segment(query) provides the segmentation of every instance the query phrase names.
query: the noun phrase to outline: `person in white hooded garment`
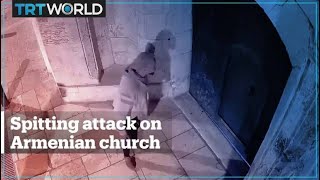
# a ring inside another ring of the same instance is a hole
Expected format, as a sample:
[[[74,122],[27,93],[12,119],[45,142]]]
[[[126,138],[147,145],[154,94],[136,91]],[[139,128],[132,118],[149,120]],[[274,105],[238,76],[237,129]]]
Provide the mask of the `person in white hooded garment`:
[[[138,122],[134,125],[139,128],[141,120],[145,120],[147,118],[148,108],[148,94],[147,90],[148,80],[148,76],[153,75],[156,69],[155,51],[155,47],[150,43],[148,43],[145,52],[140,53],[134,60],[131,64],[127,66],[122,76],[119,87],[119,94],[115,99],[113,103],[114,111],[118,113],[121,117],[129,116]],[[136,168],[136,163],[134,155],[130,156],[130,149],[122,149],[126,160],[127,165]],[[130,139],[137,139],[138,135],[138,130],[128,130],[124,133],[125,132],[119,133],[123,136]]]

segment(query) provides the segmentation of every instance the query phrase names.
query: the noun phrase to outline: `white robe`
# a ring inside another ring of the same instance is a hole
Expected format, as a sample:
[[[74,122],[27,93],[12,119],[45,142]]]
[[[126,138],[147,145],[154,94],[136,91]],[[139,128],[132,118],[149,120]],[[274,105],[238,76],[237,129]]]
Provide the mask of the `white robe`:
[[[126,116],[130,116],[131,118],[138,117],[139,120],[144,120],[147,118],[148,108],[148,99],[147,86],[145,85],[146,81],[146,76],[155,72],[155,63],[154,54],[148,53],[142,52],[144,53],[140,53],[133,63],[128,66],[121,79],[119,87],[119,93],[115,98],[113,103],[114,109],[122,118]],[[133,68],[136,72],[134,74]],[[140,77],[136,74],[137,72],[140,76]]]

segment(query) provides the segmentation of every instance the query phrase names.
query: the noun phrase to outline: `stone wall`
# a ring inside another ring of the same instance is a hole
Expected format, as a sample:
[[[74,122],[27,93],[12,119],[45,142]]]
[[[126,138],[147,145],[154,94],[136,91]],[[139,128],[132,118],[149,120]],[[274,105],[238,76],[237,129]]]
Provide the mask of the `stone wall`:
[[[104,69],[109,67],[113,64],[127,65],[131,63],[138,54],[140,52],[144,51],[147,43],[154,43],[156,50],[157,70],[154,76],[151,80],[153,82],[160,82],[163,80],[168,81],[162,86],[151,86],[152,96],[174,96],[188,91],[189,87],[189,79],[191,59],[192,35],[192,4],[186,4],[180,5],[161,3],[163,4],[113,4],[111,0],[107,6],[107,11],[106,20],[98,18],[94,18],[95,28],[99,37],[98,40],[103,67]]]
[[[317,101],[318,87],[317,75],[318,57],[316,52],[320,48],[316,46],[317,37],[316,36],[319,32],[316,26],[316,10],[317,4],[304,4],[299,1],[297,5],[293,0],[275,5],[267,4],[263,4],[263,0],[258,2],[267,14],[273,23],[286,47],[293,67],[284,92],[270,126],[269,130],[255,158],[248,175],[253,176],[316,176],[317,169],[316,164],[316,127],[318,127]]]
[[[113,4],[113,1],[107,4],[106,18],[75,18],[51,19],[45,18],[38,21],[39,27],[46,50],[50,62],[58,83],[65,85],[88,85],[97,83],[95,80],[99,79],[99,70],[112,68],[112,65],[121,65],[125,66],[129,64],[137,57],[138,53],[144,51],[147,43],[153,43],[156,49],[157,69],[155,75],[151,79],[152,82],[158,82],[167,81],[162,85],[150,87],[151,96],[155,97],[166,96],[173,96],[189,91],[189,78],[191,62],[192,32],[192,4],[167,4],[169,3],[145,4],[141,3],[133,4]],[[71,78],[66,80],[65,76]]]
[[[54,75],[56,80],[59,85],[67,86],[86,85],[98,84],[98,80],[101,69],[96,58],[96,54],[94,51],[91,33],[89,18],[37,18],[37,24],[39,28],[40,37],[43,44]]]

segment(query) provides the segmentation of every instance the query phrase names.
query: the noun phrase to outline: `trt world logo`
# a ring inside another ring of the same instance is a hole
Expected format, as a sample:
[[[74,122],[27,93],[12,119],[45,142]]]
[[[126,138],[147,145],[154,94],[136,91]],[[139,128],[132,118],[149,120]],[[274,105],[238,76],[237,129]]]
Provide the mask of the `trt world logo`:
[[[79,1],[73,0],[70,2],[63,1],[41,0],[14,0],[12,4],[12,10],[13,8],[12,15],[14,17],[89,17],[87,16],[104,17],[105,15],[105,10],[106,0],[101,0]]]

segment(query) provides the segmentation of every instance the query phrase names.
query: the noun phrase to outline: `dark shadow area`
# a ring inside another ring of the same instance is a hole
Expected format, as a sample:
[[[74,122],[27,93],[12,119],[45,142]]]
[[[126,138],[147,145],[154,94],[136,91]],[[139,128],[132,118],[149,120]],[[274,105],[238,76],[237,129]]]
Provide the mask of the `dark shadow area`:
[[[10,32],[12,33],[9,33],[1,35],[1,39],[9,38],[14,36],[18,33],[14,32]]]
[[[126,67],[125,65],[113,64],[113,65],[103,70],[103,75],[101,79],[100,85],[106,86],[119,85],[120,83],[121,77]]]
[[[9,102],[8,98],[5,93],[3,89],[3,87],[1,84],[1,106],[3,106],[5,108],[9,105],[10,101]]]
[[[23,74],[24,76],[26,70],[30,63],[30,60],[28,59],[26,59],[21,62],[23,63],[21,63],[19,68],[15,75],[15,77],[23,77]],[[7,93],[9,97],[9,100],[13,94],[14,96],[15,91],[16,91],[18,86],[19,86],[21,80],[16,80],[19,78],[15,78],[12,82],[10,86],[9,88],[8,86],[8,93]]]
[[[176,40],[173,34],[170,30],[164,29],[159,32],[156,37],[156,40],[152,43],[155,47],[155,48],[156,70],[154,75],[148,79],[150,83],[149,88],[150,92],[152,101],[151,100],[148,110],[149,108],[149,114],[151,114],[159,102],[161,97],[165,94],[163,94],[164,88],[164,84],[162,84],[171,80],[171,67],[170,69],[171,58],[169,52],[169,50],[171,50],[175,48],[176,44]]]
[[[31,153],[30,149],[24,150],[18,150],[20,151],[10,149],[10,145],[12,142],[13,135],[22,137],[22,139],[25,138],[18,134],[12,130],[8,129],[10,126],[7,124],[9,123],[7,118],[15,115],[15,113],[20,113],[25,114],[27,118],[31,118],[35,116],[46,118],[50,116],[48,112],[43,110],[28,106],[20,102],[16,102],[10,101],[14,98],[12,97],[7,98],[7,97],[13,95],[16,91],[20,83],[22,78],[25,74],[26,70],[30,64],[31,60],[26,59],[21,62],[19,69],[15,74],[14,79],[9,87],[6,95],[2,86],[1,89],[1,104],[3,104],[3,98],[6,98],[5,107],[5,123],[4,121],[5,129],[5,153],[9,156],[7,156],[2,160],[7,165],[3,175],[10,179],[15,179],[17,175],[25,177],[31,177],[41,174],[51,168],[49,157],[46,151],[44,151],[37,153],[34,152],[29,156],[21,160],[15,162],[16,166],[21,168],[13,170],[13,160],[11,154],[14,153]],[[36,169],[36,171],[33,170]],[[26,178],[24,179],[30,179]]]
[[[94,25],[93,18],[88,18],[88,22],[87,20],[88,26],[89,34],[91,37],[92,44],[95,57],[96,65],[97,63],[98,73],[98,77],[97,77],[99,81],[100,82],[104,72],[103,71],[103,67],[101,58],[98,46],[98,42],[96,34],[95,26]]]
[[[160,101],[160,99],[153,99],[149,101],[148,104],[148,115],[152,114],[156,108],[158,104]]]
[[[3,107],[7,107],[8,106],[10,102],[7,95],[5,93],[2,84],[1,87],[1,104]],[[9,38],[17,35],[17,33],[16,32],[13,32],[9,33],[1,35],[1,39]]]
[[[190,93],[204,109],[211,118],[219,127],[226,137],[241,153],[246,160],[251,163],[267,131],[282,94],[291,70],[291,63],[285,47],[277,31],[268,17],[260,6],[256,4],[222,4],[220,5],[193,5],[193,45],[191,78]]]

